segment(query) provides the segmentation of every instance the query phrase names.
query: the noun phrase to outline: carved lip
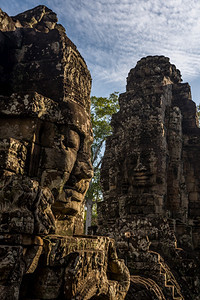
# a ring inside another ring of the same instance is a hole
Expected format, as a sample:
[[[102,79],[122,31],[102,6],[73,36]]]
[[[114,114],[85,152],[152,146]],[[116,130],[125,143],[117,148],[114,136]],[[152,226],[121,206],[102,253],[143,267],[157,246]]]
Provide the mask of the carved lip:
[[[80,212],[81,202],[83,202],[83,201],[87,187],[86,183],[78,186],[74,185],[76,186],[68,186],[66,185],[63,190],[63,197],[62,197],[55,202],[52,207],[55,214],[57,215],[58,219],[63,220],[71,216],[75,216],[76,214]]]
[[[69,216],[74,216],[80,211],[78,206],[80,205],[76,202],[69,201],[68,203],[61,201],[56,201],[53,206],[53,211],[58,217],[59,215],[59,219],[62,220]]]
[[[140,184],[143,185],[147,183],[151,179],[152,173],[148,172],[135,171],[133,174],[134,181],[136,184]]]

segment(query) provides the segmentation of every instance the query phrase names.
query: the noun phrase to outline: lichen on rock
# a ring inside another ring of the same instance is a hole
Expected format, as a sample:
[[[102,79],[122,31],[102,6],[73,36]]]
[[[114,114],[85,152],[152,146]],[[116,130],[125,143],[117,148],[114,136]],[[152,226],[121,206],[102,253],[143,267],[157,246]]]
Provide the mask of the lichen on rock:
[[[129,287],[129,273],[124,263],[115,256],[113,261],[114,247],[110,238],[91,238],[83,236],[84,198],[93,174],[91,159],[92,130],[90,116],[90,99],[91,77],[84,60],[74,44],[67,36],[63,27],[57,23],[57,15],[46,7],[42,5],[11,18],[0,9],[0,198],[0,283],[1,299],[87,299],[97,296],[105,295],[109,299],[123,299]],[[108,271],[111,277],[117,275],[116,279],[110,280]],[[113,265],[117,267],[116,271]]]
[[[198,124],[196,105],[191,99],[190,85],[182,82],[180,71],[169,62],[169,58],[162,56],[148,56],[140,60],[134,68],[130,70],[127,80],[126,92],[119,96],[120,111],[112,117],[113,134],[107,139],[106,148],[101,171],[101,178],[104,200],[98,206],[98,233],[108,235],[116,240],[119,256],[125,258],[131,274],[131,285],[126,299],[199,299],[200,289],[199,281],[200,211],[200,192],[199,188],[200,176],[200,131]]]

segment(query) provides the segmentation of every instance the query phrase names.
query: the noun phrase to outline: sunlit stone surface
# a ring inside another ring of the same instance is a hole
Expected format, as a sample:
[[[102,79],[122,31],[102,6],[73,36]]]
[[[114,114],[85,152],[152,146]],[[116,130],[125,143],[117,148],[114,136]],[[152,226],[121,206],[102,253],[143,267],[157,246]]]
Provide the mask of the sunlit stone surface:
[[[169,59],[163,56],[150,56],[140,60],[134,68],[128,73],[126,92],[119,96],[120,111],[112,117],[113,134],[107,139],[106,148],[101,171],[101,180],[103,189],[104,201],[99,204],[98,214],[99,222],[98,233],[109,235],[117,240],[119,256],[125,258],[131,274],[131,285],[126,299],[199,299],[200,291],[199,255],[200,243],[200,128],[199,130],[195,103],[191,99],[190,86],[186,83],[181,83],[181,75],[174,65],[170,64]]]
[[[66,35],[63,27],[57,23],[57,15],[45,6],[39,6],[12,18],[0,10],[0,157],[0,295],[1,300],[30,299],[98,299],[92,297],[101,297],[101,299],[124,299],[129,286],[130,280],[129,272],[123,261],[118,259],[112,239],[103,237],[87,237],[83,236],[84,199],[93,173],[91,162],[92,131],[90,117],[90,99],[91,77],[84,60],[74,45]]]

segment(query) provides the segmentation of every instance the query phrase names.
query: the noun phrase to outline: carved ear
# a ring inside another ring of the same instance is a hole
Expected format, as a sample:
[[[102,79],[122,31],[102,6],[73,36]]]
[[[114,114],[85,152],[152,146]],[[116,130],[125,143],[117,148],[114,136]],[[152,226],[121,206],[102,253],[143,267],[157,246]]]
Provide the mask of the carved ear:
[[[35,134],[33,135],[33,139],[31,147],[31,150],[29,154],[30,156],[30,162],[29,169],[28,173],[30,177],[37,177],[38,173],[39,166],[41,153],[41,139],[43,132],[44,129],[40,122],[38,122],[36,128]]]

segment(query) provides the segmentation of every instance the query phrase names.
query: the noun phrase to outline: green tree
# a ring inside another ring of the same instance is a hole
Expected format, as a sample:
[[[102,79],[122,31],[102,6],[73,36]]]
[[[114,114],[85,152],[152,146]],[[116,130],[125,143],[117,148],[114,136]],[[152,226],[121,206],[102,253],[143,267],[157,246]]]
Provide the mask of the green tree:
[[[199,121],[199,126],[200,124],[200,104],[198,105],[197,106],[197,113]]]
[[[112,134],[112,128],[110,124],[111,120],[112,114],[116,113],[119,109],[118,98],[118,92],[114,92],[108,97],[99,97],[91,96],[91,120],[92,122],[94,139],[92,147],[92,162],[94,171],[94,175],[90,183],[89,189],[86,195],[86,209],[87,207],[86,216],[86,235],[88,232],[88,227],[95,224],[95,221],[97,217],[97,202],[102,200],[102,195],[100,183],[100,171],[102,159],[105,147],[105,141],[108,136]]]

